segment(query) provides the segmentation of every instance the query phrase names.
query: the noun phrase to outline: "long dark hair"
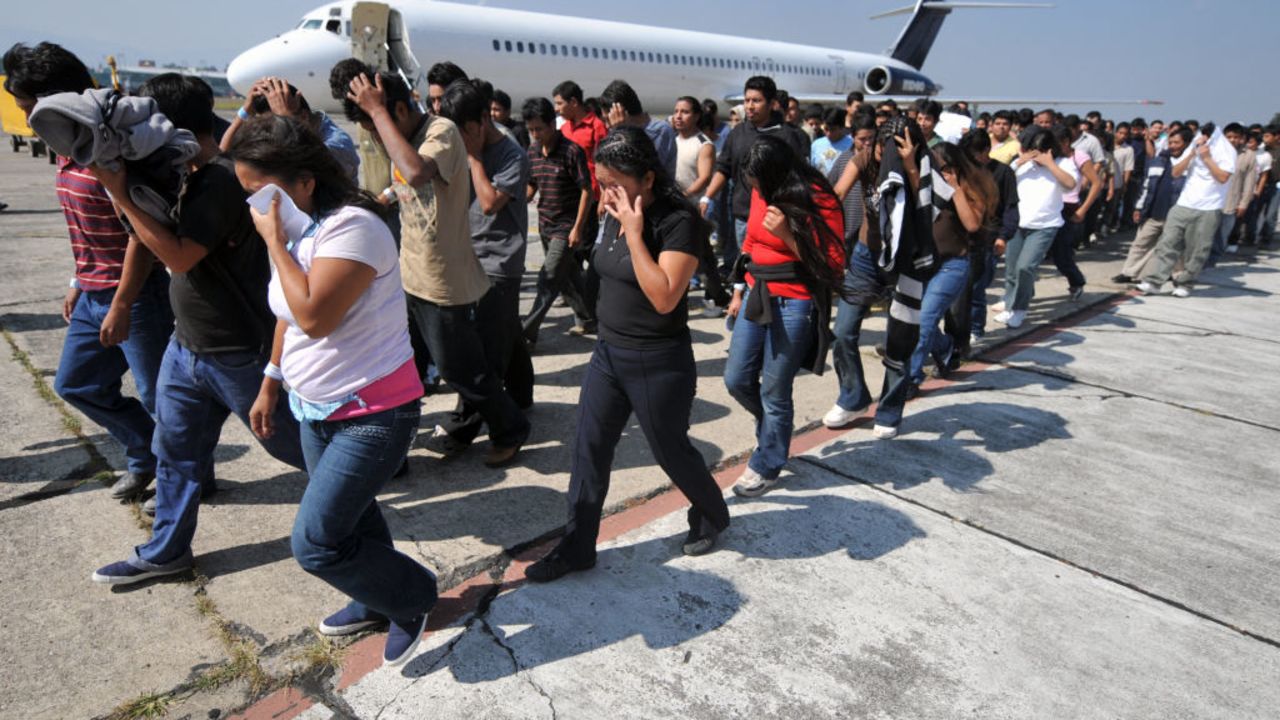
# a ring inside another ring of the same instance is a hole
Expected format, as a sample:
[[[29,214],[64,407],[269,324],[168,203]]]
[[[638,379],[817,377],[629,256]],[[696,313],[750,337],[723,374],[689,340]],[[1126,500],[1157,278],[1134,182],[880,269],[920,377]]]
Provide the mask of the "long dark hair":
[[[642,128],[628,125],[623,125],[613,128],[599,145],[595,154],[595,163],[638,180],[651,171],[654,175],[653,193],[656,200],[660,200],[672,206],[678,212],[687,213],[694,219],[701,246],[709,241],[710,226],[664,168],[653,142]]]
[[[786,217],[791,231],[796,240],[801,262],[818,283],[822,292],[840,287],[843,271],[830,266],[830,248],[843,246],[843,237],[826,223],[816,200],[818,193],[830,195],[832,207],[839,207],[834,191],[826,177],[804,160],[781,138],[764,135],[756,140],[747,153],[746,173],[756,181],[760,195],[767,204],[777,207]]]
[[[277,177],[290,183],[309,175],[316,181],[312,197],[315,213],[321,217],[351,204],[369,211],[386,221],[385,208],[370,195],[359,188],[333,156],[315,131],[307,124],[294,118],[267,114],[254,117],[241,126],[236,133],[228,153],[235,162],[243,163],[266,175]]]
[[[949,167],[955,174],[957,182],[960,186],[956,190],[964,193],[971,202],[975,201],[983,205],[982,219],[984,226],[994,217],[998,196],[998,190],[989,171],[975,163],[969,154],[958,145],[947,142],[942,142],[935,146],[932,151],[939,160],[939,172]]]

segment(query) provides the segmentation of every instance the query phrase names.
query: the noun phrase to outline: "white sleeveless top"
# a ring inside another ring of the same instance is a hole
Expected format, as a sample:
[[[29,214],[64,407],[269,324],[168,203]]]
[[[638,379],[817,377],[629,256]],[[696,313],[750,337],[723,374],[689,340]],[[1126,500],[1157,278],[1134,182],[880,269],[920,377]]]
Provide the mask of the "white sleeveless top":
[[[678,187],[683,191],[695,182],[698,178],[697,160],[702,145],[710,143],[710,139],[702,132],[698,133],[687,138],[677,135],[676,140],[677,150],[676,171],[675,180]],[[695,203],[699,201],[702,195],[689,198]]]

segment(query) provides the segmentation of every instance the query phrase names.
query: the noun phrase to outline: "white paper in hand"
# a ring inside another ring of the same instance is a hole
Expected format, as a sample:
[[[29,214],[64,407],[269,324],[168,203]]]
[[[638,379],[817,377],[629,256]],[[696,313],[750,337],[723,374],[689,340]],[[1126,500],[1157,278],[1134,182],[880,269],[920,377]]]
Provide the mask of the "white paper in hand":
[[[298,242],[311,224],[313,219],[295,205],[290,196],[274,184],[268,184],[247,199],[248,204],[257,212],[264,215],[269,213],[272,200],[278,192],[280,199],[279,212],[286,239],[290,244]]]

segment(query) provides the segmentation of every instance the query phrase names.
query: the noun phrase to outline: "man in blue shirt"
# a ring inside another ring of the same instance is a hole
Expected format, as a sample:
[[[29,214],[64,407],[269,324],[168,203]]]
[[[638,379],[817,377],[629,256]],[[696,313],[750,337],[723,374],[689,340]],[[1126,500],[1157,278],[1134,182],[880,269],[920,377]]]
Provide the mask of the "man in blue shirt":
[[[654,144],[661,162],[671,178],[675,177],[677,158],[676,135],[673,127],[668,122],[651,118],[644,110],[639,97],[631,86],[622,80],[615,80],[609,84],[601,94],[600,98],[602,106],[606,109],[605,121],[609,128],[625,124],[643,128]]]
[[[823,120],[826,135],[813,141],[811,146],[810,163],[825,175],[829,174],[836,159],[840,154],[852,148],[853,140],[850,130],[846,125],[846,111],[836,108],[826,110]]]
[[[1122,284],[1136,283],[1143,275],[1162,233],[1167,215],[1178,199],[1186,180],[1186,175],[1176,176],[1173,172],[1173,158],[1180,156],[1193,139],[1193,135],[1189,129],[1181,128],[1167,137],[1168,147],[1147,162],[1145,182],[1135,204],[1131,219],[1139,226],[1121,273],[1112,278],[1113,283]]]

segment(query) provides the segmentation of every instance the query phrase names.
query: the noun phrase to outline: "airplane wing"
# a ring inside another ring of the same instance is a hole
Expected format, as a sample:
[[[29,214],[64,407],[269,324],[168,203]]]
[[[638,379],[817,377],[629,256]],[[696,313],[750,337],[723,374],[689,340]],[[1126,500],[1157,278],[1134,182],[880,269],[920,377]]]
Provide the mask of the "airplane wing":
[[[1143,99],[1088,99],[1060,98],[1056,99],[1004,97],[960,97],[928,96],[929,99],[937,101],[945,105],[954,102],[966,102],[971,105],[995,105],[1003,107],[1031,106],[1036,107],[1067,105],[1106,105],[1159,106],[1164,104],[1163,100]],[[801,94],[789,95],[802,103],[816,103],[826,105],[845,105],[847,95],[841,94]],[[901,104],[913,102],[922,96],[894,96],[888,95],[878,96],[866,95],[866,102],[873,104],[890,98]],[[732,105],[742,104],[744,98],[741,94],[725,96],[724,100]]]

